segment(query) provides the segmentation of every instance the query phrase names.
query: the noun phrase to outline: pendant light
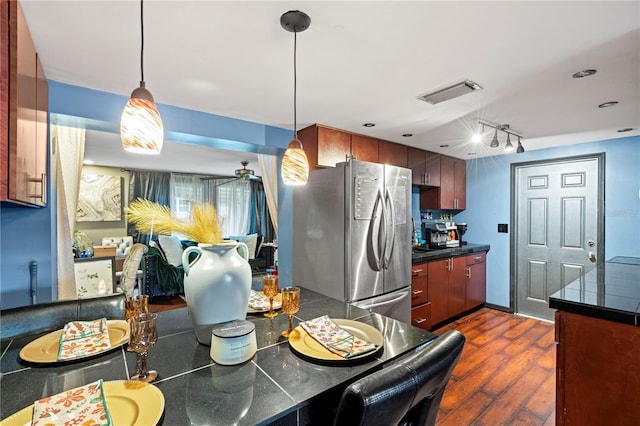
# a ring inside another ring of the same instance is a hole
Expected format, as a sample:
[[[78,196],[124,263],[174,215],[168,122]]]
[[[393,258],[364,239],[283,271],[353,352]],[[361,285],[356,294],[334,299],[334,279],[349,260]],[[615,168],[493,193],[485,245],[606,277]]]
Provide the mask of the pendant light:
[[[525,150],[522,144],[521,143],[521,139],[519,135],[518,137],[518,147],[517,145],[516,153],[523,153]]]
[[[297,40],[297,33],[306,30],[309,26],[311,21],[309,16],[300,11],[295,10],[284,13],[280,18],[281,26],[286,30],[294,33],[294,118],[294,137],[289,143],[288,147],[283,156],[281,172],[283,183],[289,185],[303,185],[307,183],[309,171],[309,166],[307,157],[303,149],[302,142],[298,139],[297,128],[297,107],[296,103],[297,93],[297,75],[296,62]]]
[[[162,148],[164,135],[163,124],[152,95],[145,87],[143,65],[144,37],[143,14],[143,0],[140,0],[140,16],[141,38],[140,61],[141,78],[140,86],[133,91],[123,111],[121,119],[121,140],[123,147],[126,151],[143,154],[159,154]]]

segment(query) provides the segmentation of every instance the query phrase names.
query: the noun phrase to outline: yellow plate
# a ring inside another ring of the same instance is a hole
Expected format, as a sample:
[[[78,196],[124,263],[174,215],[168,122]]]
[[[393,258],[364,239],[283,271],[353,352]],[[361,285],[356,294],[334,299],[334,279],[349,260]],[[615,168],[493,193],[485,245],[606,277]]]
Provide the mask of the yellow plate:
[[[351,334],[357,337],[375,344],[379,346],[376,350],[350,358],[345,358],[330,351],[318,342],[312,337],[300,326],[293,329],[289,337],[289,345],[295,352],[303,356],[318,360],[331,362],[338,361],[342,362],[357,361],[367,358],[373,357],[383,348],[384,338],[380,331],[372,326],[356,321],[345,319],[331,319],[339,326]]]
[[[26,361],[34,363],[53,363],[58,362],[57,357],[59,348],[60,338],[63,330],[58,330],[34,340],[22,348],[19,354],[20,358]],[[107,320],[108,331],[111,347],[102,352],[110,351],[128,342],[130,330],[127,322],[123,320]],[[66,360],[62,362],[76,361],[85,357],[81,357],[70,360]],[[98,355],[97,353],[92,353],[86,357],[91,357]]]
[[[283,294],[279,293],[275,296],[274,295],[273,308],[275,310],[280,309],[282,304],[282,295]],[[257,309],[250,307],[247,308],[247,313],[259,313],[268,312],[269,308],[268,307],[264,309]],[[263,292],[259,291],[255,293],[262,294],[262,293]]]
[[[162,392],[155,386],[146,382],[121,380],[123,381],[103,381],[103,387],[109,412],[115,425],[154,425],[158,423],[164,410],[165,401]],[[27,407],[0,421],[0,426],[30,425],[32,420],[34,404]]]

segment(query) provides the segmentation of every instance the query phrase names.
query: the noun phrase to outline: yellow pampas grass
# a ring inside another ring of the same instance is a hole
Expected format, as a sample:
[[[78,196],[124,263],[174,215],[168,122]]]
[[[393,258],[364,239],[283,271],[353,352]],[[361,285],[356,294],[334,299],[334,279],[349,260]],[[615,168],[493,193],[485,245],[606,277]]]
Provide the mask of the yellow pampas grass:
[[[213,244],[222,242],[223,239],[215,208],[209,203],[202,205],[195,204],[192,209],[192,221],[188,222],[172,217],[169,208],[147,200],[138,198],[125,209],[128,222],[135,224],[138,231],[147,234],[153,233],[164,234],[170,234],[175,231],[184,235],[191,240],[201,243]]]

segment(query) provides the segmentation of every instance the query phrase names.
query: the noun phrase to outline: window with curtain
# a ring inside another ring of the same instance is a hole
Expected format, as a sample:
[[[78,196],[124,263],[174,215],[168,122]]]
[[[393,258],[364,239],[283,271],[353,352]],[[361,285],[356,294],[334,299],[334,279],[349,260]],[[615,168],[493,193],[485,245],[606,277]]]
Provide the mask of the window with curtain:
[[[173,215],[181,219],[189,220],[191,213],[191,209],[194,203],[201,204],[208,202],[215,206],[224,236],[235,235],[244,235],[249,233],[250,228],[252,191],[249,182],[231,179],[218,179],[197,175],[172,173],[170,181],[171,191],[171,203],[170,207]]]

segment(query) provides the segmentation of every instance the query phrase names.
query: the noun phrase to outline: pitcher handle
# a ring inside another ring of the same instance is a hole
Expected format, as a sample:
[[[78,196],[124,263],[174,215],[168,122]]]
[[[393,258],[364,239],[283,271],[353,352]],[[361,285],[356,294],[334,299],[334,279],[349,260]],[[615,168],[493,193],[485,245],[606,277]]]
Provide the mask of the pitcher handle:
[[[244,260],[248,262],[249,258],[249,252],[248,248],[246,244],[242,242],[238,242],[236,249],[241,249],[243,250],[238,250],[238,252],[244,259]]]
[[[197,246],[189,246],[183,251],[182,258],[184,273],[188,276],[191,266],[197,262],[200,258],[202,254],[202,249]],[[191,262],[189,262],[189,255],[193,252],[197,252],[198,254],[196,258]]]

